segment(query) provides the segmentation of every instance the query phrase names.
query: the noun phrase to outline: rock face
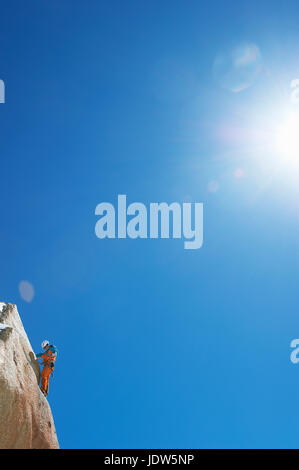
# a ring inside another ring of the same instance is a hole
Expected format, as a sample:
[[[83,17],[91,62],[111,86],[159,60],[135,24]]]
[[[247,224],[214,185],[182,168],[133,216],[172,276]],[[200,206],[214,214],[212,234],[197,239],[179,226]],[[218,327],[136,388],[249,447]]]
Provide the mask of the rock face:
[[[59,448],[55,427],[50,407],[47,400],[40,391],[39,387],[40,369],[15,305],[0,302],[0,449],[49,449]]]

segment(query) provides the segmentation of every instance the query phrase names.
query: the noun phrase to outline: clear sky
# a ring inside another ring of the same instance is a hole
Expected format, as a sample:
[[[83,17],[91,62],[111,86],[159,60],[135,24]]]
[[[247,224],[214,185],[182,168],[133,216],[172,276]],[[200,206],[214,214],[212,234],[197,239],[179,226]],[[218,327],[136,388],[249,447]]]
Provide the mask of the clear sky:
[[[0,77],[6,85],[6,104],[0,104],[1,165],[0,300],[16,303],[35,352],[45,338],[57,344],[59,355],[49,397],[62,448],[197,448],[298,447],[298,398],[299,368],[290,361],[290,341],[299,336],[298,305],[299,175],[297,155],[282,159],[283,146],[277,144],[278,129],[295,106],[290,104],[291,80],[299,78],[298,1],[154,1],[46,0],[0,1]],[[204,202],[204,246],[199,250],[183,250],[183,240],[99,240],[95,235],[95,206],[104,201],[116,204],[118,194],[127,194],[128,202]],[[27,303],[19,293],[19,281],[29,281],[35,288],[35,297]]]

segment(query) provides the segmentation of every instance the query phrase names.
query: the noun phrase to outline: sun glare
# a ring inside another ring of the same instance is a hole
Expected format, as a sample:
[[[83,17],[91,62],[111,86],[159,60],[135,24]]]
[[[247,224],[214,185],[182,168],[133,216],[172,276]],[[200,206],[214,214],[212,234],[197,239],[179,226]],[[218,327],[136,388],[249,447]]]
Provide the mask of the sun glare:
[[[277,149],[281,155],[283,159],[296,164],[299,166],[299,113],[294,112],[286,119],[278,129],[277,136]]]

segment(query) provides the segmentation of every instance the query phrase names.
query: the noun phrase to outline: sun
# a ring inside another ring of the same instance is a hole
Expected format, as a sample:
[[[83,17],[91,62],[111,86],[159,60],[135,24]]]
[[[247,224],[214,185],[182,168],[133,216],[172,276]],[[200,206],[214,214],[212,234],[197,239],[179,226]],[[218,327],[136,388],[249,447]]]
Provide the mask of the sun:
[[[276,146],[279,153],[282,159],[298,166],[299,166],[299,113],[293,112],[288,116],[285,120],[278,128],[277,133],[277,137]]]

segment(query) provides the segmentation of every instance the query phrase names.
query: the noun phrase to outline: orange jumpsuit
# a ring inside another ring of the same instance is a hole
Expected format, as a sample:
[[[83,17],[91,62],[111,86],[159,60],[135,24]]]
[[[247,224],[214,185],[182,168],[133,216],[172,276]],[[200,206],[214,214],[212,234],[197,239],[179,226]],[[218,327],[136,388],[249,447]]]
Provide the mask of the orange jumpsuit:
[[[53,373],[56,358],[56,354],[51,351],[50,347],[46,352],[40,355],[38,355],[42,360],[43,358],[43,369],[41,375],[41,390],[44,395],[47,396],[49,391],[49,381],[52,371]]]

